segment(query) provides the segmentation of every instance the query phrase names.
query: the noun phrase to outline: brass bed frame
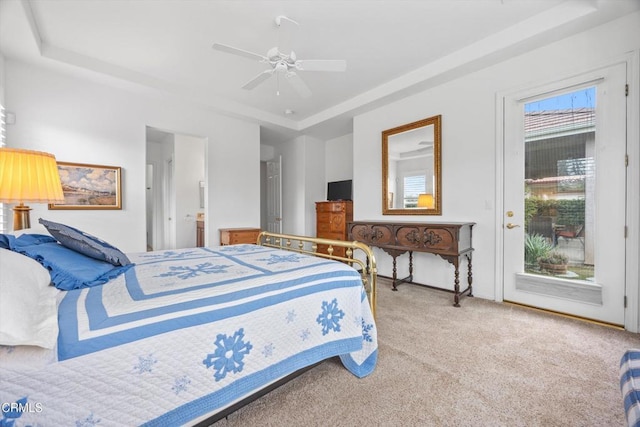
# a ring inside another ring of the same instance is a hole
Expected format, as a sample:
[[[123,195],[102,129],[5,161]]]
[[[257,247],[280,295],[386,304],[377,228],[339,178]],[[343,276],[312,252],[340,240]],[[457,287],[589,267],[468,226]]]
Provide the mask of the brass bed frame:
[[[377,288],[377,269],[375,257],[370,247],[360,242],[352,241],[343,241],[267,232],[260,232],[256,243],[262,246],[276,248],[344,262],[352,266],[360,273],[374,318],[376,314]],[[196,427],[202,427],[209,426],[293,379],[323,362],[320,361],[290,374],[215,414],[195,424]],[[336,248],[345,248],[345,257],[334,253]],[[319,245],[326,245],[327,253],[317,251]]]
[[[370,247],[363,243],[355,241],[345,241],[294,235],[272,233],[263,231],[258,235],[257,244],[259,245],[281,249],[344,262],[352,266],[356,265],[354,268],[360,272],[363,284],[365,288],[374,318],[376,314],[377,292],[377,269],[375,257]],[[334,253],[336,248],[345,248],[345,257]],[[327,253],[317,251],[319,245],[323,245],[327,247]]]

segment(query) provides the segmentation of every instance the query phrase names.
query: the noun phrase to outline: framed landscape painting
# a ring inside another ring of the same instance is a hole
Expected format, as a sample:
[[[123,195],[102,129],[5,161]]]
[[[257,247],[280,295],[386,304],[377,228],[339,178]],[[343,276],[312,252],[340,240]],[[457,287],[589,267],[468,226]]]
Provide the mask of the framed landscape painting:
[[[64,195],[64,203],[49,204],[49,209],[122,209],[121,200],[121,167],[58,162],[57,163]]]

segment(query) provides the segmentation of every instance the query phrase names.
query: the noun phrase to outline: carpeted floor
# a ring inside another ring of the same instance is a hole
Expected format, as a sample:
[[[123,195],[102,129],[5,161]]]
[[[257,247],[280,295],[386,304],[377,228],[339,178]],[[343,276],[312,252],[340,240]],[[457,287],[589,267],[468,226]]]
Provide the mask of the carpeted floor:
[[[452,294],[413,285],[401,285],[398,292],[392,292],[388,281],[382,279],[378,293],[378,325],[379,356],[377,368],[368,378],[357,379],[344,368],[338,359],[331,359],[217,423],[216,427],[239,426],[529,426],[624,426],[624,414],[618,379],[619,359],[627,348],[640,347],[640,336],[599,325],[476,298],[463,298],[461,308],[452,307]]]

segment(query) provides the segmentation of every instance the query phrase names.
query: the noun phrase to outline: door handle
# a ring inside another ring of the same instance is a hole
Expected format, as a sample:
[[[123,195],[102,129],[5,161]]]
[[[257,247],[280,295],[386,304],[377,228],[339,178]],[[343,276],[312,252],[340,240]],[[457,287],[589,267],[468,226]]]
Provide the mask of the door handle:
[[[511,223],[507,223],[506,226],[508,229],[512,229],[518,227],[520,227],[520,225],[515,224]]]

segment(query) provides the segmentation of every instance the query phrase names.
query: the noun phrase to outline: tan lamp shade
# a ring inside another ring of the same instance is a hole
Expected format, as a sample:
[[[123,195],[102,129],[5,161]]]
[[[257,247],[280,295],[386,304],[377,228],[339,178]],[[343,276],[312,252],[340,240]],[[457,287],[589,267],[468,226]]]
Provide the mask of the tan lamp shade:
[[[432,194],[426,193],[422,193],[424,194],[419,194],[418,199],[418,207],[427,208],[434,208],[434,199]]]
[[[14,229],[26,228],[30,227],[28,207],[24,206],[24,202],[47,203],[64,202],[64,196],[55,157],[51,154],[37,151],[2,147],[0,151],[0,202],[7,203],[19,203],[20,205],[14,208]]]

